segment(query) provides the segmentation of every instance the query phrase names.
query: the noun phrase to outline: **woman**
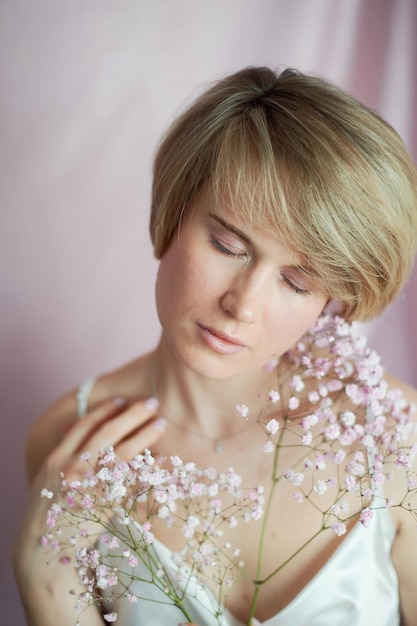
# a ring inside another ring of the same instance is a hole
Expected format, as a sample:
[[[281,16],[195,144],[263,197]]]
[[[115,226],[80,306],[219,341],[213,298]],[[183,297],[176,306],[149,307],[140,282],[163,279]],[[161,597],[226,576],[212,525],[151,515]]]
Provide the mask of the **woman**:
[[[60,471],[73,478],[81,474],[80,452],[114,446],[119,458],[129,459],[145,448],[162,457],[173,455],[224,471],[233,466],[247,485],[263,484],[268,496],[271,465],[259,450],[266,436],[254,419],[244,420],[236,414],[235,406],[242,401],[256,417],[260,400],[276,387],[276,372],[266,364],[286,354],[322,313],[334,301],[346,320],[365,320],[378,315],[397,295],[409,275],[417,243],[417,178],[415,168],[396,133],[374,113],[326,81],[288,70],[279,75],[266,68],[247,68],[215,84],[174,122],[161,144],[155,160],[151,224],[155,255],[160,261],[155,297],[163,334],[155,350],[65,396],[38,419],[30,433],[26,452],[31,495],[15,551],[15,570],[29,625],[74,624],[73,597],[66,592],[79,586],[75,570],[54,560],[46,566],[44,550],[39,546],[47,505],[38,497],[41,487],[56,488]],[[261,587],[255,613],[257,619],[271,626],[313,624],[398,624],[417,625],[417,598],[413,588],[417,573],[417,537],[413,518],[399,506],[379,513],[376,542],[372,547],[371,535],[357,533],[357,516],[351,519],[346,538],[326,530],[309,543],[322,519],[312,506],[307,515],[294,511],[289,484],[282,481],[276,491],[269,516],[262,576],[289,558],[289,563]],[[184,618],[176,608],[144,601],[134,605],[120,601],[119,624],[176,624]],[[235,626],[249,621],[254,585],[244,577],[237,579],[229,596],[222,624]],[[233,531],[233,543],[240,546],[247,571],[256,574],[260,527],[241,525]],[[286,446],[283,464],[296,467],[305,452],[298,446]],[[94,626],[104,622],[94,606],[81,615],[78,623]],[[160,527],[157,539],[171,549],[178,548],[179,539]],[[402,390],[409,403],[417,401],[416,392],[386,375],[387,383]],[[401,499],[402,480],[393,479],[384,496]],[[202,625],[218,623],[195,608],[192,617]],[[283,416],[276,407],[273,417],[282,424]],[[306,541],[309,545],[291,558]]]

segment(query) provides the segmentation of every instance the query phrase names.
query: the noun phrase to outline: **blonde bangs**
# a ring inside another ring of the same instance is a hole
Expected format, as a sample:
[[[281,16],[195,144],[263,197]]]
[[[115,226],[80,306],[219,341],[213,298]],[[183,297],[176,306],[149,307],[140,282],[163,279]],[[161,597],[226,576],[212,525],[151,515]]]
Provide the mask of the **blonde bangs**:
[[[401,253],[401,242],[410,236],[405,223],[402,236],[394,238],[390,222],[392,217],[392,203],[380,189],[387,190],[375,178],[375,172],[357,148],[347,141],[339,143],[330,150],[325,137],[321,137],[322,147],[313,157],[306,152],[294,134],[291,153],[287,154],[288,142],[282,142],[287,150],[271,142],[271,132],[263,109],[254,107],[233,120],[224,132],[216,152],[208,187],[214,196],[218,213],[233,211],[249,230],[267,230],[299,254],[309,276],[319,288],[343,304],[345,316],[364,320],[372,317],[387,306],[398,289],[401,278],[409,274],[413,256]],[[378,206],[380,214],[378,220],[386,223],[383,228],[369,229],[369,218],[374,206]],[[362,198],[362,206],[357,206],[357,198]],[[364,179],[368,184],[368,190],[364,188]]]

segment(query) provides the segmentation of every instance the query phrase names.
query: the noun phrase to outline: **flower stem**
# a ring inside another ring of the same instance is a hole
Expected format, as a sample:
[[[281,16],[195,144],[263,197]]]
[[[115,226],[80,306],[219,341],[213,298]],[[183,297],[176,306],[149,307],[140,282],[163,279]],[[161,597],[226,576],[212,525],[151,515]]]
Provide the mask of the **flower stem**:
[[[278,466],[278,461],[281,442],[284,435],[285,427],[280,432],[278,441],[275,447],[271,481],[271,489],[267,501],[262,523],[258,552],[255,584],[255,588],[250,609],[248,625],[250,624],[255,614],[259,593],[264,581],[261,580],[262,566],[262,562],[264,553],[267,525],[276,487],[278,482],[277,472]]]

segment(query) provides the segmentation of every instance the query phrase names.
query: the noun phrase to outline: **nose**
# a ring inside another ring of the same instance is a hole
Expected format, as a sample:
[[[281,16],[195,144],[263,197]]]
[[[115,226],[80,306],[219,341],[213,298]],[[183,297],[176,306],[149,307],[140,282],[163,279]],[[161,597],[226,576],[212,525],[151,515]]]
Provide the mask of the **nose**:
[[[259,322],[260,320],[266,287],[264,278],[256,272],[247,271],[234,278],[221,298],[221,304],[222,308],[228,315],[241,322],[249,324]]]

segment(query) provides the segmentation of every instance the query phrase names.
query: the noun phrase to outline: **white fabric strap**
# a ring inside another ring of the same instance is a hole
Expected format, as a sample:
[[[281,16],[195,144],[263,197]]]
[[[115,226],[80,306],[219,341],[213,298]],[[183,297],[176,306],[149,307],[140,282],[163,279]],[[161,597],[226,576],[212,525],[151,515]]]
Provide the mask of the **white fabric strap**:
[[[80,418],[86,415],[88,408],[89,398],[93,387],[96,381],[94,377],[85,382],[78,388],[76,396],[77,404],[77,409],[78,417]]]

